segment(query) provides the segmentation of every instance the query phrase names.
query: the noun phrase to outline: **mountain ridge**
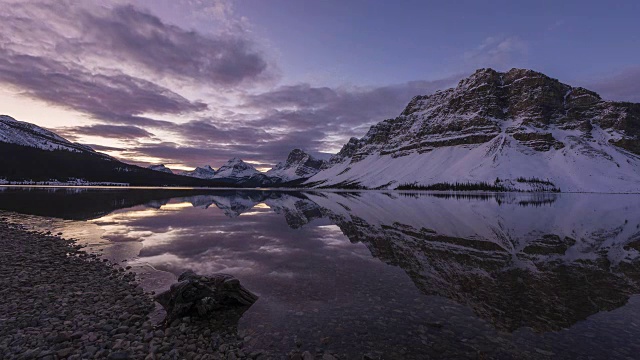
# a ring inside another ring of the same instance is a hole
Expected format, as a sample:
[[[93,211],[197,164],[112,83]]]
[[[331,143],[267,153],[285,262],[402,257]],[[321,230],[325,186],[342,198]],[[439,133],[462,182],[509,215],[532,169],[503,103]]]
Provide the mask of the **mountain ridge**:
[[[50,131],[27,122],[19,121],[8,115],[0,115],[0,142],[9,143],[50,151],[57,150],[64,150],[76,152],[89,152],[101,155],[105,157],[110,157],[107,155],[98,153],[88,146],[71,142]]]
[[[36,125],[16,120],[3,114],[0,118],[0,155],[0,183],[5,184],[99,185],[160,186],[201,186],[220,187],[222,183],[185,177],[166,172],[153,170],[125,163],[105,154],[94,151],[90,146],[73,143],[54,133]]]
[[[327,166],[326,160],[318,159],[300,149],[294,149],[289,154],[285,162],[281,162],[275,165],[273,168],[266,172],[266,175],[270,177],[276,177],[286,181],[298,180],[303,178],[307,178],[316,174],[323,168]]]
[[[413,98],[398,117],[382,121],[372,126],[362,138],[352,138],[330,161],[330,166],[308,180],[307,185],[318,187],[393,188],[410,185],[419,188],[457,183],[499,183],[504,190],[529,191],[552,190],[546,187],[540,190],[541,181],[563,191],[616,192],[640,192],[640,104],[605,101],[596,93],[580,87],[572,87],[533,70],[515,69],[502,73],[489,69],[479,69],[471,76],[460,81],[456,87]]]
[[[397,117],[384,120],[372,126],[362,138],[352,138],[328,161],[316,158],[299,149],[292,150],[286,158],[264,174],[239,158],[232,158],[216,170],[208,166],[175,174],[163,165],[151,165],[149,169],[181,178],[216,181],[226,186],[249,187],[298,187],[367,189],[458,190],[599,192],[640,192],[640,104],[604,100],[595,92],[579,87],[573,87],[533,70],[515,69],[503,72],[483,67],[459,82],[456,87],[413,97]],[[2,115],[0,119],[0,143],[52,152],[62,150],[121,164],[120,168],[132,167],[82,144],[73,143],[48,130]],[[9,179],[35,173],[39,179],[47,178],[43,171],[20,171],[10,173]]]

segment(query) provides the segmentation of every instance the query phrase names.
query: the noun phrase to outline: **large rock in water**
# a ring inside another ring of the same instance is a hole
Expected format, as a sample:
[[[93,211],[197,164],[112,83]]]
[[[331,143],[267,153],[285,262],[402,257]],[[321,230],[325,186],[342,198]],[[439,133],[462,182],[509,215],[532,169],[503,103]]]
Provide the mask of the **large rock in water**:
[[[167,313],[164,323],[170,323],[177,318],[188,316],[207,318],[228,310],[237,310],[246,311],[259,297],[242,286],[237,278],[227,274],[215,274],[211,276],[200,276],[191,271],[186,271],[179,276],[178,283],[172,285],[169,290],[155,296],[155,300],[163,306]]]

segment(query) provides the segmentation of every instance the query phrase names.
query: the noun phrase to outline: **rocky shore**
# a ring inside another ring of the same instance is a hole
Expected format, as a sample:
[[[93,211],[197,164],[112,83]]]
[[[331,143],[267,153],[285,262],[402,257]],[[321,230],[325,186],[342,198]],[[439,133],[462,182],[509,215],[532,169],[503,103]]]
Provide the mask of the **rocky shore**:
[[[58,234],[29,231],[18,225],[13,225],[0,218],[0,318],[0,359],[91,359],[95,358],[124,359],[261,359],[273,358],[270,354],[243,349],[244,337],[237,330],[232,319],[220,319],[216,321],[231,323],[214,324],[187,318],[176,320],[166,327],[160,327],[150,320],[150,314],[156,307],[150,294],[145,292],[136,281],[135,274],[94,254],[88,254],[72,240],[64,239]]]

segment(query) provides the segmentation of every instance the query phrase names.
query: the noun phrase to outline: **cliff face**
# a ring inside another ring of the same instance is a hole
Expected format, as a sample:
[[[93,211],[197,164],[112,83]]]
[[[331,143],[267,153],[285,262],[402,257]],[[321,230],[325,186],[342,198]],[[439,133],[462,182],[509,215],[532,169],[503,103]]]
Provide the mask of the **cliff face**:
[[[318,173],[321,169],[326,167],[326,161],[315,158],[309,154],[299,149],[294,149],[289,154],[286,161],[278,163],[277,165],[270,170],[266,172],[266,176],[272,178],[281,182],[285,182],[299,179],[308,178]]]
[[[480,69],[453,88],[425,96],[415,96],[398,117],[383,121],[371,127],[367,134],[360,139],[353,138],[331,159],[329,168],[313,177],[309,182],[323,186],[344,183],[358,184],[370,188],[378,187],[395,188],[401,184],[414,183],[426,185],[444,182],[493,182],[498,178],[507,182],[502,184],[515,189],[531,190],[531,185],[517,179],[546,179],[564,191],[640,191],[640,104],[603,101],[598,94],[580,87],[571,87],[536,71],[516,69],[503,73],[490,69]]]

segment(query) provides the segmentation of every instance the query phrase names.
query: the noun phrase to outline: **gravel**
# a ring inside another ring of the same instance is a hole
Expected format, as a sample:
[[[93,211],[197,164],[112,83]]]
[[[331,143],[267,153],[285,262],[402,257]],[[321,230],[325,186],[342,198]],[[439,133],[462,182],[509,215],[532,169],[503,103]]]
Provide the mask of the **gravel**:
[[[150,314],[156,307],[151,296],[138,285],[135,274],[94,254],[88,254],[75,242],[47,232],[28,231],[18,225],[13,225],[0,218],[0,314],[0,359],[80,359],[95,358],[118,359],[273,359],[273,354],[243,348],[243,334],[239,334],[234,324],[225,328],[212,321],[197,321],[185,318],[174,321],[168,328],[162,328],[150,320]]]

